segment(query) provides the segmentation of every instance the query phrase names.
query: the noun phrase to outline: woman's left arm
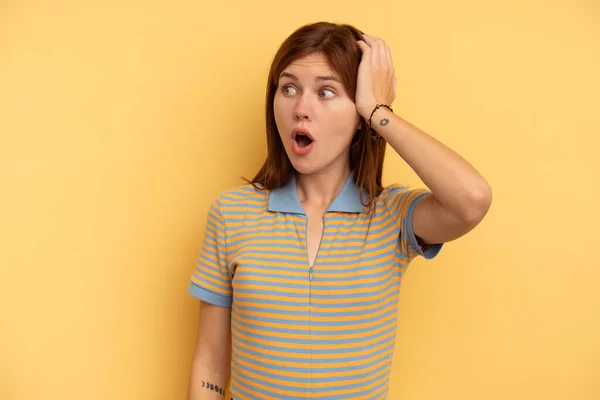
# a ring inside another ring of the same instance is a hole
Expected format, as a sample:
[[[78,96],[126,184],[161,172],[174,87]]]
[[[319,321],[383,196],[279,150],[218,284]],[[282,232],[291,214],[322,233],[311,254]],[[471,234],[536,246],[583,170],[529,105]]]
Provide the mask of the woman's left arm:
[[[428,243],[443,243],[459,238],[476,227],[486,214],[491,204],[492,196],[491,188],[484,178],[465,160],[454,151],[384,107],[379,107],[372,115],[372,127],[407,163],[433,193],[420,200],[415,209],[413,219],[414,234]],[[396,84],[390,50],[383,40],[364,34],[366,42],[358,41],[363,53],[358,75],[356,102],[358,112],[368,121],[377,104],[391,104],[395,98]]]

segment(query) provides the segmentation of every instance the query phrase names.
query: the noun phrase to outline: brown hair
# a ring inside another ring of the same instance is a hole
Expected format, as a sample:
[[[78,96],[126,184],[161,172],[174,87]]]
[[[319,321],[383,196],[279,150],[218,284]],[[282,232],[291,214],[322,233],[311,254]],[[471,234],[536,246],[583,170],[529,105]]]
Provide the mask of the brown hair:
[[[273,60],[268,77],[266,101],[266,130],[268,154],[265,162],[254,178],[248,182],[258,189],[272,190],[283,186],[287,183],[293,167],[287,155],[276,126],[273,104],[280,74],[290,63],[313,54],[321,54],[328,60],[330,67],[340,75],[341,81],[348,95],[355,101],[358,68],[362,53],[356,42],[363,39],[362,32],[350,25],[319,22],[300,27],[283,42]],[[350,153],[350,166],[356,186],[366,191],[368,199],[366,206],[371,205],[372,200],[382,192],[382,173],[386,144],[385,140],[372,140],[367,121],[361,118],[361,127],[353,137]]]

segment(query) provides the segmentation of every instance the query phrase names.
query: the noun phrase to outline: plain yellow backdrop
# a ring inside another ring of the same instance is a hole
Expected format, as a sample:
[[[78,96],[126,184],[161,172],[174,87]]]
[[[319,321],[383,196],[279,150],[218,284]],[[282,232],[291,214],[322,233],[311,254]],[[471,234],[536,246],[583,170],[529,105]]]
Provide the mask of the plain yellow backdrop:
[[[321,20],[350,23],[369,33],[386,39],[392,50],[399,83],[394,111],[463,155],[490,181],[495,202],[484,222],[468,236],[447,246],[435,261],[415,260],[405,278],[401,295],[398,337],[388,398],[407,400],[566,400],[600,400],[600,258],[598,248],[600,161],[600,5],[596,0],[560,1],[355,1],[249,2],[21,0],[0,2],[0,398],[4,400],[71,399],[157,400],[185,398],[197,324],[198,302],[186,293],[200,244],[209,203],[221,190],[242,184],[241,176],[251,178],[265,157],[263,105],[268,68],[279,43],[300,25]],[[386,164],[385,183],[421,184],[418,178],[390,148]]]

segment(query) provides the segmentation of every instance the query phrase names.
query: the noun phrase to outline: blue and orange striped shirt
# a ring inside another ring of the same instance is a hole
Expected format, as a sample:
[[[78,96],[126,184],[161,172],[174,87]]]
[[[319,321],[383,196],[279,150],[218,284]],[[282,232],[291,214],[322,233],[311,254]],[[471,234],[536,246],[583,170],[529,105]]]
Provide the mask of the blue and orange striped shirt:
[[[412,218],[415,206],[430,191],[395,185],[387,186],[376,199],[374,208],[365,207],[361,201],[361,193],[351,177],[325,213],[322,239],[313,267],[309,268],[306,237],[307,218],[297,196],[295,178],[283,187],[272,191],[258,190],[250,185],[224,191],[211,205],[202,246],[189,288],[192,295],[208,303],[231,308],[232,348],[230,392],[234,399],[386,399],[389,376],[396,335],[398,296],[403,275],[410,261],[418,255],[431,259],[441,250],[441,243],[422,249],[412,231]]]

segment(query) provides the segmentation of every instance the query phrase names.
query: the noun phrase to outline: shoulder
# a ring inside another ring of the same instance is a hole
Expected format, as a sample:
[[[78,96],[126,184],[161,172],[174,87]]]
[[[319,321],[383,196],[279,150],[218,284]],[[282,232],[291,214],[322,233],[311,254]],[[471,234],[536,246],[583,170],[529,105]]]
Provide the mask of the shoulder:
[[[243,208],[254,208],[262,205],[268,202],[269,194],[270,192],[261,188],[261,186],[255,187],[250,184],[246,184],[240,186],[226,189],[220,192],[217,197],[213,201],[213,205],[222,211],[233,210]]]
[[[247,200],[258,200],[268,198],[269,192],[260,186],[256,187],[250,184],[246,184],[244,185],[227,189],[223,191],[219,195],[219,197],[225,200],[236,202],[243,202]]]
[[[425,188],[419,187],[412,187],[396,183],[394,183],[385,187],[376,200],[376,208],[384,210],[395,218],[407,216],[413,212],[420,200],[431,194],[431,191]]]
[[[393,183],[384,187],[379,197],[383,197],[384,198],[393,194],[409,190],[411,189],[408,186],[397,183]]]
[[[381,200],[385,202],[393,201],[397,199],[402,198],[407,200],[411,200],[429,194],[430,192],[428,189],[419,187],[412,187],[404,185],[397,183],[393,183],[384,187],[377,200]]]

